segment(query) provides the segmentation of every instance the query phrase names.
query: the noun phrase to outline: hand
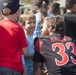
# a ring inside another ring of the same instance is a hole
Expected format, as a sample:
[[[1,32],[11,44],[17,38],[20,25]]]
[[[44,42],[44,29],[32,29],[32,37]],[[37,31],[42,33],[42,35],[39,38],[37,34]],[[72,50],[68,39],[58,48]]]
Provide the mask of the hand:
[[[48,70],[46,69],[43,70],[44,75],[49,75]]]

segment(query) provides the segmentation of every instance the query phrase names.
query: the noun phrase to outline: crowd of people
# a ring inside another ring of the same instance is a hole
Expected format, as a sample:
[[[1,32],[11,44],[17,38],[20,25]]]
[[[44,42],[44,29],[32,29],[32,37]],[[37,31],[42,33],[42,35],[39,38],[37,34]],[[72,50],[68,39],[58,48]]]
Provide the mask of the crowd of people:
[[[24,11],[21,15],[20,12],[20,8],[22,5],[18,3],[21,1],[17,0],[0,0],[0,75],[76,75],[76,25],[75,27],[76,21],[76,0],[66,0],[65,3],[66,13],[62,14],[61,15],[60,8],[60,4],[55,2],[53,2],[49,3],[49,0],[35,0],[34,2],[34,6],[36,6],[36,8],[35,10],[29,9],[31,8],[24,10]]]

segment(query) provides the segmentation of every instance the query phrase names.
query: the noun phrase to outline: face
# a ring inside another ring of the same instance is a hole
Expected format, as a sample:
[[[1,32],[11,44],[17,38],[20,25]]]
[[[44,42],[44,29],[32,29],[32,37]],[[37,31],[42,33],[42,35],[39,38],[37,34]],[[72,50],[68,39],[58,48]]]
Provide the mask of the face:
[[[36,20],[34,19],[29,19],[31,20],[27,20],[25,23],[25,29],[30,32],[33,32],[35,29],[36,24]]]

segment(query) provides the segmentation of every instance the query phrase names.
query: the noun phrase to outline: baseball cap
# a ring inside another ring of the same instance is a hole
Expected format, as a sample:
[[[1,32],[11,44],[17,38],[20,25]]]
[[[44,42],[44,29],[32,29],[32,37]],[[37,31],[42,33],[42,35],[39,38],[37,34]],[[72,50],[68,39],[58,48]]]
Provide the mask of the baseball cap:
[[[3,9],[7,8],[10,9],[11,12],[8,14],[13,14],[18,10],[20,6],[21,6],[23,5],[19,4],[19,0],[0,0],[0,9],[4,15],[8,15],[3,13]]]

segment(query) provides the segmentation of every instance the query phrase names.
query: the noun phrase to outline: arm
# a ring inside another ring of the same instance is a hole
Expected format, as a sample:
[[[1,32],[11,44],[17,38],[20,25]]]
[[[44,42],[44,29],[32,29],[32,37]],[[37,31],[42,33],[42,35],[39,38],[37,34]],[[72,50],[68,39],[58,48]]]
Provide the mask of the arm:
[[[21,47],[22,53],[24,56],[27,54],[28,50],[28,45],[24,31],[22,27],[21,26],[20,24],[19,27],[20,25],[19,30],[19,42]]]
[[[27,54],[23,57],[26,59],[28,59],[33,58],[33,54]]]
[[[24,47],[23,49],[22,47],[22,53],[25,57],[26,56],[28,51],[28,47]]]

